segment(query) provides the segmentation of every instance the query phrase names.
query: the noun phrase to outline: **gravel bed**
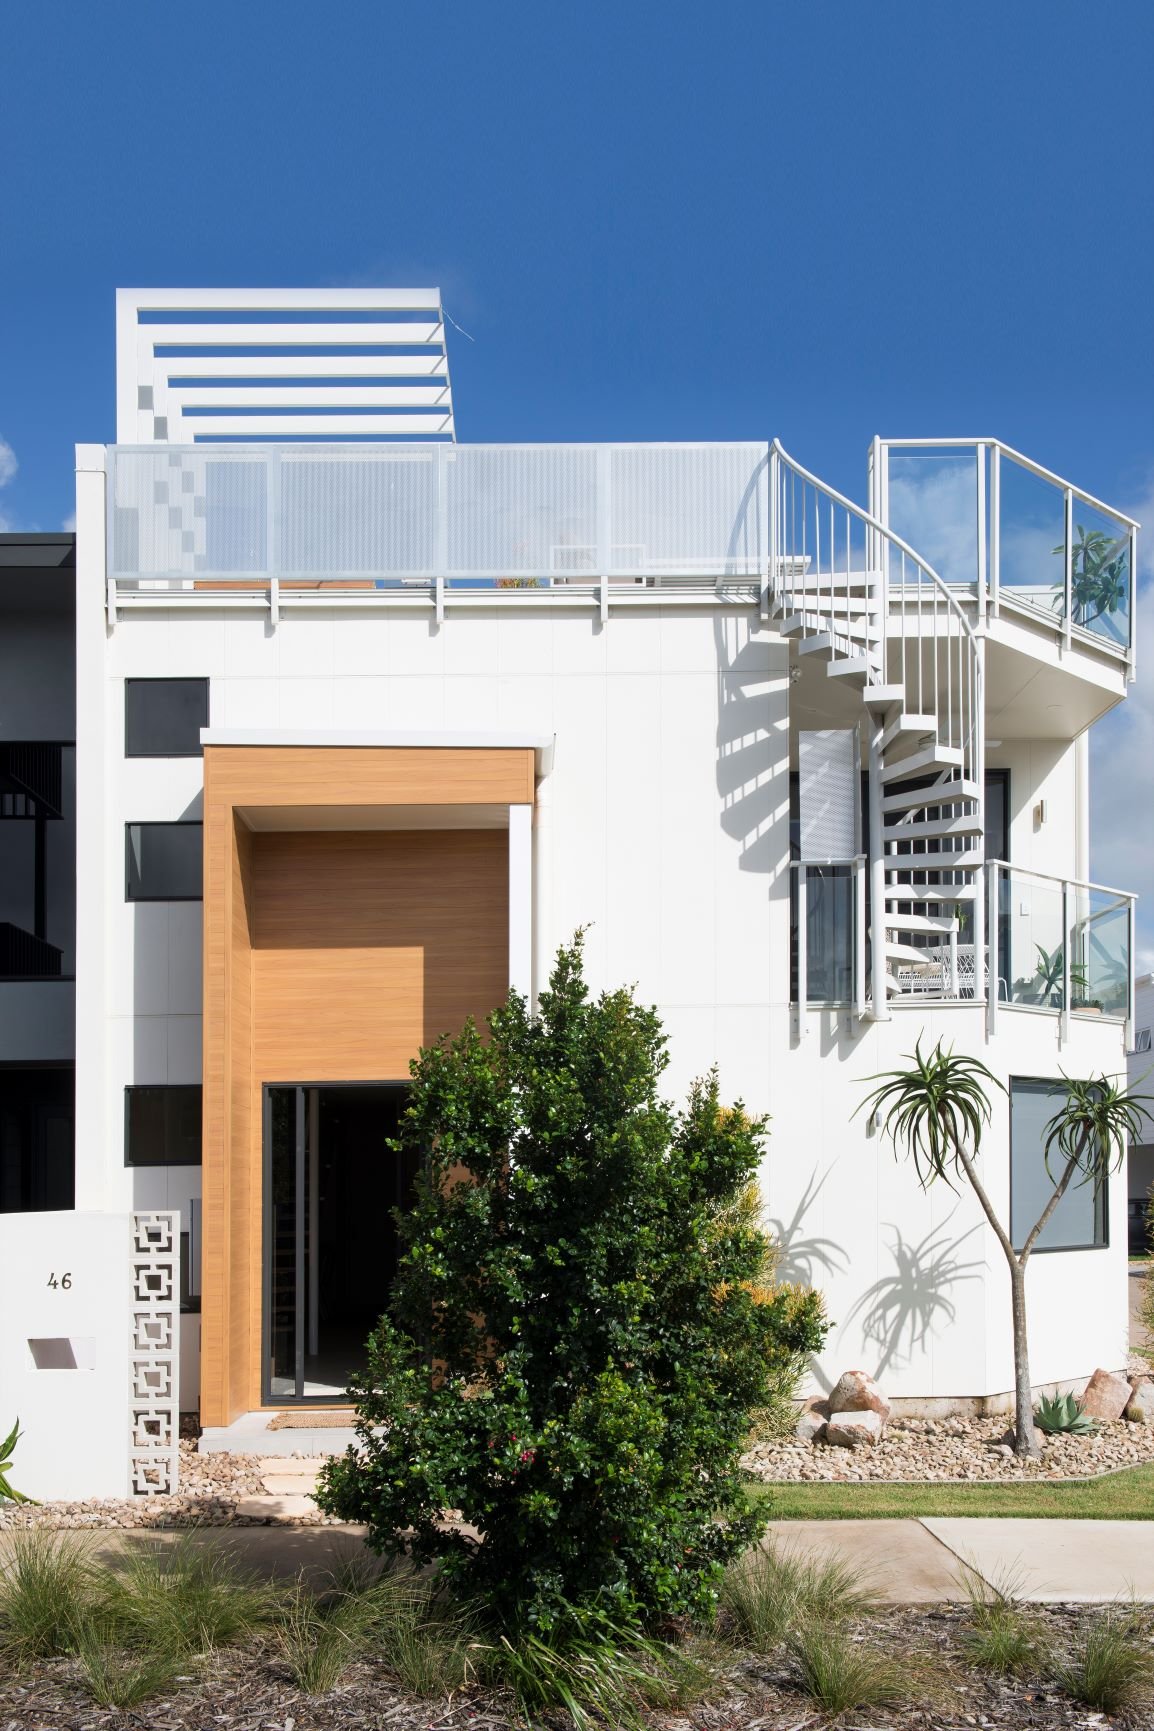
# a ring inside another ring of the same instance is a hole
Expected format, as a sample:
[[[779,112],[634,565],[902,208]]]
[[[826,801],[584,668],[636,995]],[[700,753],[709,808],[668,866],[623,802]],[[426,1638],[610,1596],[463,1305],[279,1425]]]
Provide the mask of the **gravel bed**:
[[[237,1499],[266,1493],[258,1455],[197,1453],[195,1441],[183,1437],[180,1442],[179,1490],[177,1494],[123,1499],[94,1499],[26,1505],[0,1503],[0,1530],[34,1526],[74,1529],[155,1528],[202,1526],[251,1526],[268,1524],[268,1515],[237,1514]],[[293,1517],[293,1525],[341,1525],[316,1509],[307,1514]],[[315,1457],[295,1455],[281,1457],[286,1463],[293,1460],[314,1464]]]
[[[1007,1421],[1004,1417],[981,1419],[892,1420],[882,1441],[874,1448],[847,1449],[791,1439],[757,1444],[743,1456],[742,1465],[757,1479],[769,1482],[983,1482],[1091,1478],[1112,1471],[1154,1461],[1154,1428],[1121,1421],[1104,1424],[1093,1435],[1041,1437],[1043,1455],[1039,1462],[1018,1462],[1007,1439]]]
[[[509,1697],[499,1692],[468,1688],[449,1699],[419,1701],[407,1696],[381,1664],[360,1660],[349,1666],[332,1692],[310,1698],[292,1684],[271,1642],[219,1653],[189,1671],[176,1688],[129,1711],[96,1706],[81,1688],[72,1660],[51,1661],[16,1676],[0,1673],[0,1731],[94,1731],[130,1725],[139,1731],[383,1731],[525,1731]],[[840,1723],[865,1728],[917,1727],[921,1731],[1055,1731],[1090,1726],[1150,1727],[1147,1712],[1107,1719],[1065,1696],[1046,1675],[1015,1681],[978,1671],[964,1654],[966,1612],[959,1606],[899,1609],[862,1619],[854,1638],[900,1658],[910,1666],[910,1701],[900,1707],[852,1712]],[[741,1656],[720,1648],[711,1655],[716,1684],[706,1700],[671,1711],[646,1712],[649,1731],[811,1731],[829,1722],[800,1688],[796,1667],[783,1648],[766,1657]],[[1063,1648],[1078,1625],[1099,1613],[1071,1607],[1036,1607],[1038,1621],[1048,1646]],[[560,1713],[536,1720],[558,1731],[570,1721]]]

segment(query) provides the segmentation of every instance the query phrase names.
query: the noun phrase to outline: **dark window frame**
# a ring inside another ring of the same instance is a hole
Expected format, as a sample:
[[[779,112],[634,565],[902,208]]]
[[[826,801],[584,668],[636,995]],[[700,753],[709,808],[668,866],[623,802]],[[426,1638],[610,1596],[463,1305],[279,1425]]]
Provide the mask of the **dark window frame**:
[[[203,819],[183,820],[138,819],[125,821],[125,901],[129,903],[184,902],[203,902]],[[132,894],[132,855],[131,830],[145,828],[185,828],[199,830],[201,837],[201,860],[202,880],[200,893],[179,895],[171,894]]]
[[[1102,1237],[1088,1242],[1065,1245],[1047,1245],[1037,1242],[1029,1255],[1067,1254],[1110,1249],[1109,1187],[1110,1179],[1107,1173],[1093,1197],[1096,1222],[1100,1220]],[[1031,1085],[1057,1089],[1061,1089],[1062,1077],[1011,1075],[1008,1079],[1007,1107],[1009,1119],[1009,1232],[1012,1242],[1017,1237],[1014,1233],[1014,1178],[1015,1174],[1013,1092],[1016,1085]],[[1020,1245],[1014,1241],[1014,1251],[1020,1250]],[[1032,1230],[1032,1220],[1025,1230]]]
[[[151,1084],[129,1084],[124,1087],[124,1114],[123,1165],[128,1170],[172,1167],[189,1168],[203,1165],[203,1087],[201,1083],[155,1083]],[[161,1092],[172,1094],[178,1092],[188,1095],[195,1092],[200,1102],[201,1133],[198,1139],[198,1154],[196,1159],[185,1158],[135,1159],[131,1158],[131,1131],[132,1097],[143,1093],[156,1094]]]
[[[207,676],[162,676],[158,677],[129,677],[124,679],[124,755],[126,759],[145,759],[194,758],[203,756],[203,746],[200,741],[198,727],[195,748],[181,751],[132,749],[130,743],[130,688],[148,686],[150,687],[179,685],[186,686],[197,685],[203,687],[204,705],[204,718],[201,726],[207,727],[210,723],[211,705],[211,679]]]

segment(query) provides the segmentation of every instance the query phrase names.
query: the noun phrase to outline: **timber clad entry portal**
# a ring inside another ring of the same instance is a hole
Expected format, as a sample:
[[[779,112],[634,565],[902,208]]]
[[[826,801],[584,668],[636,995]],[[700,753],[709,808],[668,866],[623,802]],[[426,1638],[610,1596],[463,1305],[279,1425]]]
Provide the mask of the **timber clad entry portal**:
[[[505,997],[509,984],[508,807],[534,801],[533,750],[208,745],[204,765],[204,1193],[202,1361],[202,1424],[220,1424],[261,1405],[272,1390],[280,1401],[308,1394],[308,1383],[283,1364],[262,1366],[262,1337],[285,1358],[285,1280],[276,1283],[277,1324],[268,1314],[271,1290],[261,1279],[278,1247],[268,1244],[270,1150],[264,1146],[269,1090],[289,1090],[306,1120],[337,1098],[324,1084],[403,1084],[418,1047],[485,1015]],[[380,1298],[387,1296],[393,1196],[381,1203],[375,1180],[365,1202],[379,1212]],[[307,1212],[292,1245],[293,1267],[309,1280]],[[316,1301],[302,1286],[292,1294],[298,1335]],[[333,1222],[319,1223],[320,1242]]]

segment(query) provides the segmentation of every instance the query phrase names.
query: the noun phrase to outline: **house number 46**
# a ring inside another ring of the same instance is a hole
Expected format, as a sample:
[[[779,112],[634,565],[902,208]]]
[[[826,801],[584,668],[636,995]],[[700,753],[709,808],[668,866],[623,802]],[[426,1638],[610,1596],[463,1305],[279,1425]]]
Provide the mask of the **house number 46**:
[[[47,1284],[50,1289],[58,1289],[69,1290],[72,1285],[72,1277],[70,1272],[66,1272],[58,1278],[54,1271],[49,1276]]]

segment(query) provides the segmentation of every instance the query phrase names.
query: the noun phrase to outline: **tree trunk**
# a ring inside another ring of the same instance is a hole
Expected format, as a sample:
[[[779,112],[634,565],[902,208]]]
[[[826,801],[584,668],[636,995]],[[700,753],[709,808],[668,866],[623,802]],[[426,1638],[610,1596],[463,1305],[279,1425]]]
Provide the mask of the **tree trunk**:
[[[1032,1386],[1029,1363],[1025,1290],[1025,1266],[1015,1258],[1010,1258],[1010,1271],[1012,1296],[1015,1385],[1015,1452],[1019,1459],[1038,1459],[1041,1453],[1034,1423]]]

